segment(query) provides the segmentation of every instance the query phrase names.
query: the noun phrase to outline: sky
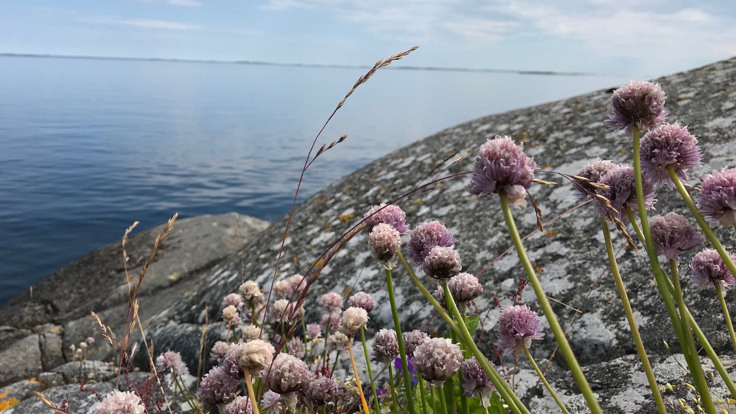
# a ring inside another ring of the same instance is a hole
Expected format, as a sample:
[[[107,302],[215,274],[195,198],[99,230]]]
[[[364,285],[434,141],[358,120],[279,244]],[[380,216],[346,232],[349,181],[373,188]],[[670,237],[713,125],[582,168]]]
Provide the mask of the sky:
[[[736,1],[632,0],[522,0],[510,2],[463,0],[135,0],[0,0],[0,53],[18,53],[216,60],[242,60],[314,64],[371,65],[377,59],[418,44],[421,48],[411,56],[411,66],[455,67],[492,69],[569,71],[644,77],[656,77],[700,66],[736,55]]]

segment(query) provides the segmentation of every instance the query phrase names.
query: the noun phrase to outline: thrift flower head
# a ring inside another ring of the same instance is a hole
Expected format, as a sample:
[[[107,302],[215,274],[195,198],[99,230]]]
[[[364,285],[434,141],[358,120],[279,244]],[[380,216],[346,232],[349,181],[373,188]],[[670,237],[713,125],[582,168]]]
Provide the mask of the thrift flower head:
[[[170,373],[176,376],[182,376],[190,374],[187,367],[182,361],[181,356],[178,352],[166,351],[158,356],[156,359],[156,369],[160,375]]]
[[[423,271],[431,277],[438,279],[448,279],[458,274],[462,268],[462,265],[459,254],[451,247],[447,247],[435,246],[430,250],[425,259],[423,265]]]
[[[319,377],[308,385],[305,391],[305,394],[308,400],[312,402],[315,406],[322,406],[333,400],[337,393],[338,385],[336,381],[327,377]]]
[[[226,342],[222,341],[217,341],[212,348],[210,354],[212,358],[217,360],[219,363],[223,361],[228,350],[229,346]]]
[[[693,258],[690,266],[693,274],[690,281],[700,289],[712,287],[718,285],[724,289],[727,289],[736,285],[736,281],[717,251],[713,249],[706,249],[696,254]],[[732,261],[736,261],[736,254],[728,253]]]
[[[670,189],[674,188],[674,184],[668,175],[668,167],[672,167],[680,179],[687,180],[686,171],[691,168],[697,167],[701,165],[702,154],[699,148],[697,139],[689,133],[686,127],[675,124],[663,124],[647,133],[641,140],[640,148],[642,171],[654,185],[667,184]]]
[[[240,345],[240,352],[238,358],[238,366],[252,375],[256,375],[262,370],[270,365],[273,361],[275,350],[273,346],[267,342],[259,339],[256,339]]]
[[[243,298],[240,294],[236,293],[233,293],[226,295],[223,300],[223,307],[234,306],[235,308],[239,308],[242,306],[243,302]]]
[[[366,326],[368,319],[368,315],[365,309],[357,307],[350,307],[344,311],[342,317],[342,331],[351,339],[357,331]]]
[[[245,396],[240,396],[235,398],[232,402],[225,407],[225,414],[252,414],[253,412],[249,397]]]
[[[537,315],[525,305],[515,305],[502,310],[499,316],[500,342],[499,348],[503,350],[506,355],[510,355],[523,352],[523,347],[530,347],[531,341],[543,338],[544,334],[540,332],[540,321]]]
[[[289,293],[291,286],[288,280],[280,280],[275,283],[273,287],[273,296],[278,299],[283,299],[289,297]]]
[[[416,369],[421,373],[423,378],[429,381],[435,386],[441,386],[442,382],[450,378],[457,373],[463,360],[461,349],[449,339],[445,338],[430,338],[426,340],[414,350],[413,364]]]
[[[370,295],[362,291],[355,294],[349,298],[348,302],[348,306],[353,307],[358,307],[366,310],[369,314],[373,309],[375,305],[374,301]]]
[[[487,375],[484,371],[475,357],[464,361],[461,365],[463,380],[462,384],[464,395],[468,397],[478,397],[484,407],[490,406],[490,400],[492,392],[496,390],[495,386],[492,383]]]
[[[291,302],[287,299],[280,299],[275,301],[270,310],[270,315],[272,320],[277,323],[283,322],[287,322],[293,318],[298,318],[305,312],[302,306],[295,310],[296,304],[295,302]]]
[[[247,342],[252,340],[259,339],[261,334],[261,328],[255,325],[249,324],[242,328],[240,334],[241,339]]]
[[[287,342],[288,353],[298,358],[303,358],[305,354],[305,345],[302,339],[296,336],[295,336]]]
[[[145,414],[145,409],[139,397],[132,392],[122,392],[115,390],[112,393],[107,395],[96,407],[95,414]]]
[[[416,347],[423,343],[423,342],[430,337],[425,333],[419,330],[415,330],[403,333],[403,337],[406,355],[413,355]]]
[[[630,208],[633,212],[638,212],[638,207],[635,184],[634,169],[629,167],[617,167],[610,171],[602,178],[601,183],[607,185],[609,189],[601,189],[597,192],[608,199],[612,207],[616,209],[619,213],[619,218],[626,223],[627,219],[626,207]],[[644,179],[642,183],[644,195],[644,203],[647,210],[652,210],[656,201],[655,197],[656,195],[653,185],[648,180]],[[599,204],[598,208],[602,213],[603,209]]]
[[[307,283],[304,276],[297,274],[295,274],[288,279],[290,290],[290,295],[297,295],[305,288]]]
[[[262,376],[268,388],[277,393],[281,394],[285,404],[293,411],[296,404],[296,397],[295,392],[299,391],[305,388],[314,377],[305,362],[289,354],[281,353],[274,360],[267,373]]]
[[[350,341],[348,337],[343,333],[338,331],[338,332],[333,333],[327,338],[327,342],[326,344],[328,349],[340,352],[347,351],[350,345]]]
[[[306,334],[308,339],[315,339],[321,336],[321,329],[320,324],[312,323],[314,324],[310,324],[306,325]]]
[[[320,325],[325,328],[326,332],[328,331],[330,333],[337,331],[341,326],[342,324],[341,314],[336,312],[334,313],[323,314]]]
[[[466,303],[471,301],[478,297],[483,292],[483,288],[478,279],[473,275],[469,273],[461,273],[453,277],[448,282],[448,287],[454,299],[457,303]]]
[[[423,265],[426,257],[429,253],[431,249],[437,246],[446,247],[454,247],[455,239],[448,231],[446,227],[437,221],[429,221],[418,226],[412,231],[408,247],[408,252],[411,259],[416,265]]]
[[[650,222],[651,231],[657,255],[664,255],[669,260],[679,261],[679,254],[683,253],[694,248],[702,243],[704,239],[689,223],[685,217],[676,213],[670,213],[663,216],[657,216],[652,218]]]
[[[369,234],[369,243],[371,250],[373,256],[380,261],[385,262],[392,259],[401,245],[401,240],[399,232],[390,225],[383,223],[377,224]]]
[[[474,165],[474,172],[470,175],[471,183],[469,192],[474,195],[482,196],[493,194],[505,195],[511,203],[521,203],[529,186],[534,178],[534,172],[536,165],[533,160],[525,155],[521,147],[516,145],[510,137],[504,136],[497,136],[481,146]]]
[[[239,291],[243,299],[251,305],[254,306],[265,302],[265,299],[258,285],[253,281],[247,281],[239,286]]]
[[[239,365],[239,359],[241,352],[241,347],[243,343],[239,342],[240,343],[234,343],[230,345],[224,359],[221,364],[226,373],[234,378],[239,380],[243,378],[244,374],[243,369]]]
[[[372,355],[375,359],[389,361],[395,358],[399,355],[399,350],[397,336],[396,332],[394,330],[386,329],[382,329],[375,334],[372,350]]]
[[[405,223],[405,214],[399,206],[382,204],[381,205],[372,207],[364,216],[366,227],[366,231],[370,233],[378,224],[383,223],[388,224],[402,234],[406,233],[408,229]]]
[[[277,414],[282,412],[282,406],[280,402],[281,396],[274,392],[269,390],[262,396],[261,403],[266,410],[267,413],[272,414]]]
[[[635,127],[643,132],[654,128],[663,123],[668,113],[664,106],[666,98],[664,92],[658,84],[649,82],[637,82],[633,81],[626,85],[621,87],[614,92],[612,99],[613,112],[605,123],[615,129],[624,130],[627,135],[632,136]]]
[[[330,292],[321,296],[319,300],[319,305],[325,310],[330,313],[335,312],[341,312],[343,305],[343,297],[339,294],[334,292]]]
[[[604,160],[596,159],[596,160],[588,164],[579,171],[577,175],[578,176],[585,178],[595,183],[600,183],[603,177],[612,170],[618,166],[609,160]],[[597,189],[577,180],[573,180],[573,185],[575,189],[575,196],[579,199],[585,198],[591,193],[595,193]]]
[[[233,400],[239,388],[239,380],[228,374],[222,366],[216,366],[209,371],[202,380],[198,392],[199,399],[211,405],[226,404]]]
[[[736,169],[725,169],[706,177],[703,181],[700,195],[697,203],[698,207],[706,219],[714,223],[717,222],[725,226],[733,226],[736,222]]]
[[[229,321],[233,319],[237,314],[238,312],[236,307],[232,305],[228,305],[223,309],[222,314],[223,318],[225,321]]]

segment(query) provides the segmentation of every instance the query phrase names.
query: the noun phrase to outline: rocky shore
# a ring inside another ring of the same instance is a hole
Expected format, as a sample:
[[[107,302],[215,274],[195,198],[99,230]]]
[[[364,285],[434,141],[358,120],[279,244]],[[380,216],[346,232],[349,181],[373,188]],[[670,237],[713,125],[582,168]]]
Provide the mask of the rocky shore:
[[[524,109],[483,117],[442,131],[381,158],[328,186],[299,205],[294,216],[278,278],[304,273],[335,240],[357,223],[371,206],[392,200],[439,176],[470,170],[477,147],[496,135],[507,135],[524,144],[525,150],[543,170],[573,173],[596,157],[623,163],[631,159],[631,139],[604,126],[613,88]],[[562,325],[570,327],[568,338],[606,414],[656,412],[607,265],[597,213],[587,205],[546,226],[544,233],[536,233],[524,242]],[[150,272],[141,299],[142,319],[146,319],[147,335],[159,350],[179,350],[193,373],[199,358],[199,331],[206,319],[217,322],[223,296],[236,290],[242,280],[252,279],[268,290],[287,218],[283,218],[268,226],[255,220],[230,215],[191,219],[204,221],[186,230],[182,219]],[[94,309],[113,328],[123,320],[127,301],[119,245],[110,245],[57,272],[25,294],[0,309],[0,385],[22,382],[70,361],[68,346],[89,336],[100,337],[87,314]],[[657,79],[667,94],[668,120],[685,125],[699,139],[705,166],[692,171],[690,183],[715,169],[736,166],[736,57],[693,70]],[[398,202],[412,226],[434,219],[444,222],[456,238],[465,271],[478,273],[511,246],[498,203],[489,198],[478,199],[467,194],[467,177],[430,185]],[[667,403],[675,413],[682,409],[680,399],[695,408],[683,360],[644,253],[620,248],[619,263],[643,338]],[[368,252],[366,237],[361,234],[349,241],[327,266],[309,290],[306,320],[313,321],[319,317],[314,301],[325,292],[367,291],[378,301],[369,323],[369,333],[392,324],[382,270]],[[481,311],[485,334],[478,342],[488,351],[498,315],[494,300],[514,293],[523,274],[513,251],[494,263],[479,277],[486,291],[475,304]],[[715,297],[687,286],[684,294],[692,312],[735,379],[736,362]],[[394,281],[402,322],[407,329],[440,329],[432,310],[399,268]],[[560,183],[548,186],[534,185],[530,190],[547,221],[575,206],[571,185],[556,175],[539,172],[538,178]],[[571,378],[566,375],[562,358],[553,356],[547,376],[573,413],[588,412]],[[532,412],[554,412],[554,405],[528,367],[522,363],[517,378],[521,378],[520,392]],[[703,361],[714,397],[726,410],[736,410],[727,400],[729,395],[708,361]],[[661,213],[686,210],[678,195],[662,189],[656,209]],[[149,252],[153,235],[130,239],[131,268]],[[532,207],[515,211],[521,234],[533,232],[536,220]],[[550,333],[531,350],[539,362],[551,357],[555,343]],[[226,335],[222,325],[209,323],[208,345]],[[718,231],[727,249],[736,250],[734,231]],[[15,413],[28,412],[38,402],[33,396],[13,407]],[[89,359],[110,359],[109,349],[96,349]],[[521,301],[535,308],[533,291],[525,289]],[[736,304],[731,293],[726,297],[732,314],[736,314]],[[624,239],[617,234],[613,243],[623,247]],[[683,279],[689,278],[689,270],[682,266]]]

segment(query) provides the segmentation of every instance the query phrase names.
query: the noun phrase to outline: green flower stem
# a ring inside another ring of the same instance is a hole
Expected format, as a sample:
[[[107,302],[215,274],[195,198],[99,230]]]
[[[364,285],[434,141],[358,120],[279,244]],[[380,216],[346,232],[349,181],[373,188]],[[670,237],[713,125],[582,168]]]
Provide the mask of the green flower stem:
[[[369,376],[370,381],[376,409],[378,414],[381,414],[379,399],[378,399],[374,380],[371,368],[369,355],[366,344],[364,328],[362,326],[360,329],[363,348],[366,362],[367,369]]]
[[[650,387],[659,413],[663,414],[667,413],[658,385],[644,347],[633,313],[618,267],[611,239],[609,228],[605,218],[601,218],[601,222],[608,256],[615,283],[620,297],[631,332],[633,339]]]
[[[444,382],[443,387],[445,394],[446,398],[451,401],[451,407],[448,407],[452,413],[456,413],[456,399],[454,389],[454,383],[451,379]],[[450,332],[450,338],[453,343],[461,342],[456,336],[452,330]],[[467,405],[467,401],[461,401],[461,412],[465,414],[465,409]],[[447,309],[451,309],[449,303],[453,299],[446,296],[446,301]],[[440,284],[444,288],[447,284],[447,280],[439,280]],[[461,371],[458,371],[457,376],[460,382],[462,383],[462,378]],[[461,395],[462,399],[467,398],[463,395]],[[462,314],[460,318],[462,320]]]
[[[392,401],[392,413],[398,412],[398,404],[394,388],[395,388],[395,384],[393,376],[393,372],[391,366],[393,361],[388,360],[387,364],[389,375],[390,392]]]
[[[518,254],[519,258],[536,295],[539,304],[542,309],[553,332],[560,350],[564,357],[572,374],[592,413],[596,414],[603,413],[582,371],[558,321],[547,298],[545,293],[527,256],[512,215],[510,209],[507,197],[501,194],[501,204],[505,220]]]
[[[682,183],[672,167],[668,165],[667,170],[671,179],[677,188],[681,196],[685,202],[701,228],[732,274],[736,278],[736,266],[733,262],[723,246],[713,231],[707,223],[698,209],[694,201]]]
[[[398,342],[404,380],[404,384],[409,411],[412,414],[416,414],[416,410],[414,406],[410,375],[408,367],[408,363],[397,309],[394,292],[390,264],[387,263],[385,268],[386,272],[386,279],[392,313]]]
[[[440,412],[437,408],[437,404],[438,402],[435,397],[435,392],[434,388],[430,383],[429,388],[431,400],[431,403],[433,414],[439,414]]]
[[[335,359],[333,363],[332,368],[330,371],[330,377],[331,379],[333,375],[336,368],[337,363],[340,353],[340,351],[336,351],[336,354]]]
[[[682,322],[677,312],[672,296],[667,289],[665,280],[667,279],[659,263],[654,246],[645,206],[640,158],[640,130],[635,126],[633,133],[633,158],[635,182],[638,207],[642,231],[644,237],[646,249],[660,294],[664,301],[667,311],[677,335],[690,370],[706,411],[710,413],[715,413],[715,407],[705,381],[697,354],[690,352],[685,332],[682,326]]]
[[[562,412],[566,414],[569,414],[569,412],[559,398],[552,388],[539,368],[534,360],[527,347],[522,343],[523,348],[526,355],[528,359],[532,365],[538,376],[541,380],[547,389],[550,394],[558,405]]]
[[[420,390],[420,396],[422,407],[422,414],[427,414],[427,406],[426,402],[424,386],[424,382],[422,377],[420,373],[417,373],[419,392]]]
[[[449,380],[444,381],[442,390],[447,402],[450,406],[446,406],[448,413],[454,414],[457,412],[456,405],[456,399],[454,391],[454,383],[451,379],[447,379]]]
[[[176,375],[173,375],[174,381],[182,396],[192,410],[193,413],[198,413],[199,411],[195,409],[195,407],[189,397],[189,393],[185,391],[184,387],[183,386],[180,382]]]
[[[328,317],[325,326],[325,336],[323,348],[323,358],[322,356],[323,361],[322,363],[323,367],[329,368],[327,364],[328,364],[328,355],[327,342],[329,335],[331,318]]]
[[[723,287],[719,284],[715,284],[716,294],[720,302],[727,326],[729,330],[729,334],[735,351],[736,351],[736,336],[725,300],[723,291]]]
[[[446,401],[445,394],[442,389],[443,388],[437,387],[437,391],[439,395],[440,402],[441,408],[442,408],[441,413],[446,414],[448,414],[448,409]]]
[[[485,356],[477,347],[463,321],[464,333],[460,330],[453,320],[421,283],[406,260],[401,252],[397,250],[397,255],[410,276],[415,285],[425,297],[433,306],[438,314],[440,315],[450,328],[470,349],[489,378],[513,413],[517,414],[519,413],[528,414],[529,412],[495,368],[490,364]]]

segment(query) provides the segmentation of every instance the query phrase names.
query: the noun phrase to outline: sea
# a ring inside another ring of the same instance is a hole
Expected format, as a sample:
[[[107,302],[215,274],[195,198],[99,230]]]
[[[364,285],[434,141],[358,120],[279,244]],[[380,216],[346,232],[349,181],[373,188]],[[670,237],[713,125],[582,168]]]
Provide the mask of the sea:
[[[234,212],[273,221],[288,212],[312,140],[345,94],[368,68],[197,62],[0,56],[0,305],[58,269],[107,244],[119,241],[127,227],[139,220],[138,232],[154,227],[178,212],[180,218]],[[299,201],[374,159],[448,127],[479,117],[628,83],[630,77],[454,70],[388,69],[380,70],[349,98],[323,132],[318,146],[348,134],[348,138],[322,156],[307,170]],[[392,64],[398,68],[410,58]]]

